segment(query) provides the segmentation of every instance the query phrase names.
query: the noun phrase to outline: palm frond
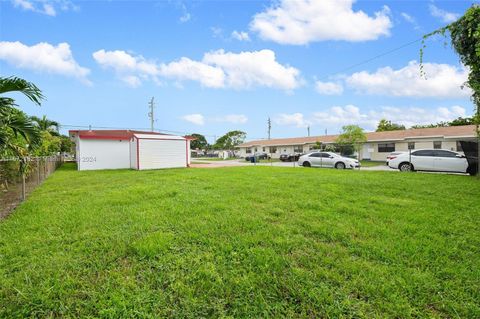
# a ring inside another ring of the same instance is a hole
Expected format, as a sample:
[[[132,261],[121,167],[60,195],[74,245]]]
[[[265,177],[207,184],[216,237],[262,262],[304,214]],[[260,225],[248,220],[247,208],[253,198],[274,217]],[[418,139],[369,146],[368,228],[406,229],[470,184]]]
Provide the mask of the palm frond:
[[[34,84],[23,79],[16,77],[0,77],[0,94],[17,91],[24,94],[25,96],[37,105],[41,105],[41,101],[45,98],[40,89]]]

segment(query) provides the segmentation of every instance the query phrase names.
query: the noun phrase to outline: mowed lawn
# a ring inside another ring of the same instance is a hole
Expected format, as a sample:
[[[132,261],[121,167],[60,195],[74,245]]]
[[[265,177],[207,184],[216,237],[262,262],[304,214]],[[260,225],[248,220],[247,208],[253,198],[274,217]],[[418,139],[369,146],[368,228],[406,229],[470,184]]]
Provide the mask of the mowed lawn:
[[[36,190],[24,204],[0,224],[0,318],[51,317],[155,318],[164,317],[246,317],[465,318],[480,318],[480,182],[473,177],[432,174],[377,172],[268,167],[244,167],[209,169],[179,169],[148,171],[107,171],[77,172],[72,165],[65,165]]]

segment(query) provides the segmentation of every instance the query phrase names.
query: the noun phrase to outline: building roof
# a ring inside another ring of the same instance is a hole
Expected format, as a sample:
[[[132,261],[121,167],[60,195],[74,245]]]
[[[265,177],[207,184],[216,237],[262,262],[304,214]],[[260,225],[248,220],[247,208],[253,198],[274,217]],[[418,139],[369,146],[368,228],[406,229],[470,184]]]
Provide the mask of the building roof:
[[[135,134],[158,135],[169,135],[165,134],[156,132],[151,132],[131,130],[70,130],[69,133],[70,135],[74,134],[78,134],[80,139],[110,139],[127,140],[132,138]]]
[[[446,138],[465,137],[470,138],[476,136],[476,129],[475,125],[467,125],[463,126],[459,126],[441,127],[403,130],[380,132],[370,132],[366,133],[368,143],[369,142],[384,141],[397,141],[422,138]],[[339,135],[326,135],[322,136],[301,137],[291,138],[285,138],[265,140],[257,140],[246,142],[237,146],[238,147],[267,146],[299,145],[308,144],[312,144],[317,142],[326,143],[334,143],[336,139]]]

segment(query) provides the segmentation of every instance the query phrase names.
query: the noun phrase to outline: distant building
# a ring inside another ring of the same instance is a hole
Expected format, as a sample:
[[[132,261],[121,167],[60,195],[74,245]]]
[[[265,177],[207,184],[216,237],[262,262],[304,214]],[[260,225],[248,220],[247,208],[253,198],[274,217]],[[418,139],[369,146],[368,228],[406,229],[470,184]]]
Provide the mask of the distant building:
[[[138,170],[151,169],[183,167],[189,166],[190,162],[190,142],[191,138],[187,137],[164,134],[153,132],[149,132],[125,130],[72,130],[68,133],[76,145],[76,159],[78,166],[78,170],[121,169],[127,169],[129,168]]]
[[[408,151],[408,149],[418,149],[427,148],[446,149],[456,151],[462,151],[459,141],[474,141],[476,137],[475,125],[467,125],[465,126],[456,126],[402,130],[382,132],[372,132],[366,133],[367,141],[364,145],[360,153],[360,158],[376,161],[384,161],[389,153],[396,151]],[[327,135],[323,136],[318,136],[274,139],[266,140],[258,140],[246,142],[238,146],[241,158],[257,152],[263,152],[271,154],[272,158],[279,158],[281,154],[302,153],[306,153],[314,149],[317,142],[327,145],[334,145],[338,135]]]

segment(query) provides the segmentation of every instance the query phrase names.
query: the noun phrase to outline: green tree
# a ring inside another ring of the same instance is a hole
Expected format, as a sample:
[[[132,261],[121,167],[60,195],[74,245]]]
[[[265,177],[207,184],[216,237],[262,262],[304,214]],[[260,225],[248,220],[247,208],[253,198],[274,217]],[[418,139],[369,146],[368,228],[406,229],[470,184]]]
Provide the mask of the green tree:
[[[425,35],[423,41],[423,45],[420,51],[420,63],[421,73],[423,73],[423,57],[426,39],[434,35],[439,34],[444,36],[448,33],[450,36],[451,43],[455,51],[459,56],[462,63],[467,66],[469,71],[468,78],[464,85],[472,90],[472,94],[471,98],[476,108],[473,121],[476,125],[476,129],[478,138],[478,157],[480,161],[480,6],[474,3],[465,13],[465,14],[456,21],[431,33]],[[480,168],[477,175],[480,179]]]
[[[40,105],[43,98],[42,92],[33,84],[23,79],[15,77],[0,77],[0,153],[18,156],[25,156],[29,149],[39,144],[41,136],[39,131],[29,118],[21,111],[16,108],[17,106],[13,98],[2,96],[6,93],[18,92],[23,94],[35,104]],[[21,136],[25,141],[25,143],[19,143],[18,136]]]
[[[360,156],[360,152],[364,143],[368,140],[362,128],[356,125],[347,125],[342,127],[342,133],[337,137],[336,142],[339,146],[345,149],[352,148],[357,152],[359,158]]]
[[[74,143],[69,136],[61,135],[60,137],[61,143],[60,148],[60,152],[69,153],[70,153],[73,151],[72,149],[74,145]]]
[[[191,143],[191,149],[199,149],[204,150],[202,149],[207,149],[209,145],[204,135],[203,135],[195,133],[190,135],[192,137],[196,139],[194,140],[192,140]]]
[[[246,133],[242,131],[236,130],[227,133],[219,138],[216,142],[214,146],[215,149],[233,150],[236,146],[244,142],[244,141],[246,137]]]
[[[62,142],[60,137],[58,136],[53,135],[47,131],[42,131],[41,134],[41,142],[35,149],[33,153],[34,155],[39,156],[46,156],[55,155],[61,151],[61,146]]]
[[[474,118],[472,117],[465,117],[467,118],[458,117],[458,118],[453,120],[449,122],[449,126],[455,126],[470,125],[475,124],[474,122]]]
[[[381,119],[378,124],[376,131],[379,132],[386,131],[405,130],[405,126],[400,124],[393,123],[390,121],[386,119]]]
[[[55,121],[50,120],[45,116],[47,115],[44,115],[40,118],[36,116],[30,116],[31,120],[35,123],[42,132],[48,132],[52,135],[58,136],[59,134],[58,129],[59,131],[59,123]]]

